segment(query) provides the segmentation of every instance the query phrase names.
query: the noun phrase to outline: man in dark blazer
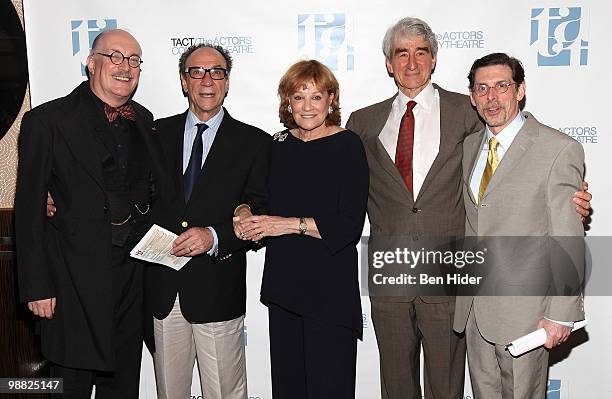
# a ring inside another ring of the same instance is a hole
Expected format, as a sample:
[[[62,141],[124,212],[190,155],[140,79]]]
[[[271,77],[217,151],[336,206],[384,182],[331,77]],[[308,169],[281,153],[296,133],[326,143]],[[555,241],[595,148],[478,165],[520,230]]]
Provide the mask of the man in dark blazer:
[[[267,209],[267,183],[270,136],[261,130],[233,119],[222,105],[228,90],[232,59],[223,47],[205,44],[190,47],[179,59],[179,73],[183,91],[189,99],[189,109],[184,113],[156,121],[170,170],[172,200],[155,218],[159,224],[180,236],[175,240],[173,251],[176,256],[191,256],[191,260],[179,271],[160,266],[150,266],[147,271],[147,296],[154,318],[154,361],[159,398],[184,398],[190,396],[193,365],[197,356],[203,397],[230,399],[247,397],[246,370],[243,334],[246,305],[246,267],[245,242],[234,236],[232,219],[239,204],[250,204],[253,214],[261,213]]]
[[[142,265],[130,260],[129,251],[148,227],[153,188],[163,191],[161,158],[162,154],[151,113],[130,99],[139,81],[141,48],[131,34],[121,30],[109,30],[99,35],[94,42],[87,63],[89,78],[67,96],[38,106],[24,115],[19,140],[19,161],[15,203],[20,297],[34,314],[41,317],[40,329],[43,355],[51,362],[51,377],[63,378],[64,398],[85,398],[91,395],[92,385],[96,385],[96,398],[138,398],[142,343],[143,286]],[[54,217],[46,218],[47,192],[53,196],[56,211]]]
[[[472,107],[468,96],[444,90],[430,81],[437,59],[437,39],[427,23],[417,18],[403,18],[387,30],[383,43],[387,69],[400,91],[391,98],[352,113],[346,126],[362,137],[368,159],[370,174],[368,214],[370,225],[370,243],[390,237],[406,239],[417,249],[429,250],[427,243],[445,244],[464,234],[465,214],[462,193],[462,144],[465,137],[482,129],[483,125]],[[417,398],[454,399],[463,397],[466,346],[464,338],[454,333],[452,328],[455,298],[426,292],[422,295],[407,290],[401,295],[395,290],[369,284],[372,315],[380,356],[381,390],[383,399]],[[403,147],[411,156],[408,166],[398,166],[398,154]],[[420,346],[424,349],[424,396],[420,386]],[[403,126],[411,126],[412,130],[407,141],[402,134]],[[587,215],[589,203],[579,201]],[[591,195],[585,194],[582,198],[588,201]]]

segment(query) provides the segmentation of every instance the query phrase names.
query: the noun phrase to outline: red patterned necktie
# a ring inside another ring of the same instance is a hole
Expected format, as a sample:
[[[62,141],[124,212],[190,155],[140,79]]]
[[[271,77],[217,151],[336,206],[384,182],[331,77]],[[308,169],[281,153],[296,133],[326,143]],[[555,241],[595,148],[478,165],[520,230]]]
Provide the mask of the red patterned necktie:
[[[415,119],[412,109],[418,104],[414,101],[409,101],[407,104],[407,109],[401,120],[400,125],[398,138],[395,157],[395,164],[407,187],[410,192],[413,193],[413,158],[414,136]]]
[[[112,123],[116,120],[119,115],[126,119],[130,120],[135,121],[135,112],[133,106],[130,104],[125,104],[118,107],[112,107],[107,104],[104,104],[104,111],[107,117],[108,121]]]

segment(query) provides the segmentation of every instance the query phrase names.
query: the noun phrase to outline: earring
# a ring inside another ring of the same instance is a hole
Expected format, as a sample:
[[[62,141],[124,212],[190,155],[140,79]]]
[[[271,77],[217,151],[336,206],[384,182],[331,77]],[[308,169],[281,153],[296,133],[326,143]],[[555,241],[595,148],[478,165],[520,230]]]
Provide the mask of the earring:
[[[328,114],[332,114],[333,112],[333,107],[330,105],[328,108]]]
[[[292,113],[292,108],[290,104],[287,106],[287,110],[291,115]]]

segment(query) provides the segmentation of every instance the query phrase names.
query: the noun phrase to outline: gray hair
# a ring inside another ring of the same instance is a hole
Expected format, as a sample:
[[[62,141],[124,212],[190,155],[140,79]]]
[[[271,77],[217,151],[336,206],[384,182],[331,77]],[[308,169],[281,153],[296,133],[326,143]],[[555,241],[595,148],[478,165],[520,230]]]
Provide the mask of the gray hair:
[[[400,20],[388,29],[383,40],[382,49],[384,54],[387,59],[391,59],[394,40],[399,37],[414,36],[419,36],[428,41],[432,57],[436,57],[438,49],[438,43],[435,35],[427,23],[420,19],[411,17],[407,17]]]

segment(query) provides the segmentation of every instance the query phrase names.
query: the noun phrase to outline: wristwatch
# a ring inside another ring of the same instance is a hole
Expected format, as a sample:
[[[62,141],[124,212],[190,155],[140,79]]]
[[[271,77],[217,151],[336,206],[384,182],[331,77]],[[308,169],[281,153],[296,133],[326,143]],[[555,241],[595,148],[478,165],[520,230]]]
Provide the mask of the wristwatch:
[[[300,222],[298,227],[299,229],[299,233],[300,235],[304,235],[306,232],[308,228],[307,224],[304,217],[300,217]]]

